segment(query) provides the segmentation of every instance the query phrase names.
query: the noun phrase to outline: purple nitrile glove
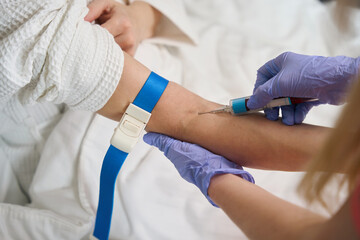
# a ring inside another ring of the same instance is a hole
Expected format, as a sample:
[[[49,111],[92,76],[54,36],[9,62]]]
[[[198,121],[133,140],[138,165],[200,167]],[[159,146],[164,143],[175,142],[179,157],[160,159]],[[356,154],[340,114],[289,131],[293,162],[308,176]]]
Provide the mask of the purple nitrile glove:
[[[309,110],[314,106],[326,103],[336,105],[344,103],[346,92],[358,73],[360,62],[360,58],[352,58],[343,56],[331,57],[312,56],[302,55],[290,52],[285,52],[274,59],[269,61],[258,70],[256,84],[255,82],[254,94],[247,103],[248,109],[256,109],[265,106],[270,100],[280,97],[316,98],[320,101],[302,103],[300,104],[282,107],[282,111],[283,123],[287,125],[301,124]],[[266,117],[271,120],[278,120],[279,108],[274,108],[265,111]]]
[[[215,175],[228,173],[238,175],[250,182],[254,183],[254,180],[252,176],[240,166],[232,162],[221,156],[214,154],[198,145],[180,141],[164,135],[155,133],[147,133],[143,138],[145,142],[158,148],[163,151],[165,156],[173,163],[180,174],[185,180],[197,186],[212,205],[217,206],[210,198],[208,195],[208,189],[211,178]]]

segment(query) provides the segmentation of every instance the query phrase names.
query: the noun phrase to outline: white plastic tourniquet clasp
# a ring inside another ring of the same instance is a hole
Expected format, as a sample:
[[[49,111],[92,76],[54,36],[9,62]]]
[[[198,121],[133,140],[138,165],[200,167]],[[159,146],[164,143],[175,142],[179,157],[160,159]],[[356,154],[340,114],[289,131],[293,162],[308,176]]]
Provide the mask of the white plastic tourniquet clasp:
[[[129,153],[135,145],[140,137],[141,134],[149,120],[152,114],[144,110],[131,103],[130,104],[123,115],[110,141],[113,146],[124,152]]]

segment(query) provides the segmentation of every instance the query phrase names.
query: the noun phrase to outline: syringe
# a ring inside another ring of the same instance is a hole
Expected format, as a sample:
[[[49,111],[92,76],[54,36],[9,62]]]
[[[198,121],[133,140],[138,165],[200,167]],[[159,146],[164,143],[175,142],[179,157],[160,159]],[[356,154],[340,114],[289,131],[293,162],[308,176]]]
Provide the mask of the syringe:
[[[241,98],[233,99],[229,100],[229,105],[225,105],[217,109],[207,112],[203,112],[199,113],[199,115],[209,113],[215,113],[228,112],[232,114],[233,115],[240,115],[248,113],[258,112],[267,109],[284,106],[297,104],[307,102],[317,101],[319,99],[309,98],[300,98],[288,97],[278,98],[271,100],[268,104],[261,108],[257,109],[251,110],[247,107],[247,103],[250,97],[251,96],[249,96]]]

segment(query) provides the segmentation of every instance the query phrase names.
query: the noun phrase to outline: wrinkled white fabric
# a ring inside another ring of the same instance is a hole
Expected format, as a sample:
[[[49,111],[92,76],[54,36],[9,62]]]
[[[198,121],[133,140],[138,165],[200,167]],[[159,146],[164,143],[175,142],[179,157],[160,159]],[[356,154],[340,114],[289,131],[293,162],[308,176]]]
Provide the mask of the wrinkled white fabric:
[[[0,44],[1,48],[0,57],[0,82],[1,86],[0,99],[0,106],[5,105],[8,99],[18,96],[23,104],[32,104],[46,101],[58,104],[65,103],[72,108],[93,111],[100,109],[109,99],[116,87],[121,75],[123,63],[123,54],[119,46],[115,44],[112,36],[104,29],[83,20],[87,12],[87,0],[25,1],[17,1],[5,0],[1,2],[0,15]]]
[[[9,114],[0,115],[0,129],[1,187],[1,202],[18,204],[0,204],[0,239],[85,239],[91,231],[97,205],[101,164],[116,123],[100,116],[81,111],[67,111],[63,105],[41,103],[35,108],[22,105],[18,99],[12,99],[11,107],[7,108],[12,118],[8,119]],[[360,32],[343,36],[336,29],[330,14],[332,6],[328,7],[315,0],[258,0],[248,1],[242,0],[214,1],[204,0],[197,1],[185,0],[185,6],[189,19],[177,23],[178,29],[191,29],[200,36],[198,47],[183,44],[183,39],[196,39],[196,37],[181,37],[178,45],[170,33],[168,45],[161,38],[157,43],[152,39],[141,44],[136,55],[137,59],[159,74],[182,85],[208,99],[225,103],[231,98],[251,94],[258,66],[284,51],[293,51],[306,54],[359,56],[360,50]],[[182,179],[167,159],[157,150],[140,141],[126,161],[118,177],[110,238],[131,240],[224,239],[247,239],[244,235],[224,214],[220,209],[213,208],[196,188]],[[287,200],[304,206],[304,202],[298,197],[294,189],[302,174],[277,172],[248,169],[261,187]],[[305,121],[329,126],[333,124],[338,107],[323,106],[313,110]],[[11,161],[6,157],[18,151],[24,151],[17,159],[24,155],[39,160],[29,161],[25,165]],[[27,184],[26,171],[37,170],[32,182]],[[171,23],[177,13],[166,12]],[[12,194],[12,198],[7,198],[10,189],[21,194]],[[13,174],[2,174],[9,169],[19,173]],[[4,151],[5,144],[13,149]],[[24,186],[29,187],[30,191],[24,191]],[[316,205],[313,210],[321,212]]]
[[[2,169],[0,216],[0,239],[50,239],[54,237],[66,239],[79,239],[87,233],[92,225],[90,221],[82,222],[68,218],[63,214],[43,206],[37,208],[36,195],[31,193],[33,177],[39,166],[37,163],[47,161],[39,159],[44,155],[43,149],[48,137],[59,120],[64,109],[63,103],[72,108],[95,111],[102,107],[113,93],[121,76],[123,64],[123,54],[111,35],[104,29],[84,21],[87,10],[87,0],[23,1],[13,1],[3,0],[0,5],[0,153]],[[61,159],[58,173],[62,173],[64,161]],[[49,150],[51,155],[56,154],[51,148],[44,148]],[[35,204],[31,208],[25,204]],[[59,201],[55,207],[59,209]],[[64,158],[73,162],[71,158]]]
[[[116,87],[121,75],[123,64],[123,53],[110,34],[104,29],[84,21],[83,19],[87,11],[87,0],[25,1],[11,1],[5,0],[1,2],[0,14],[0,117],[2,124],[0,128],[2,160],[10,164],[17,179],[18,186],[20,191],[9,190],[5,198],[12,198],[13,194],[22,194],[29,201],[29,187],[47,137],[58,120],[64,108],[64,103],[71,108],[93,111],[100,109],[109,99]]]
[[[79,181],[77,173],[80,149],[87,128],[94,117],[92,113],[79,111],[68,111],[68,108],[94,111],[103,106],[112,93],[120,78],[123,64],[123,53],[113,40],[113,38],[104,28],[82,21],[87,12],[86,0],[58,1],[3,1],[0,6],[0,76],[1,89],[0,96],[0,177],[0,239],[80,239],[88,236],[92,228],[94,213],[89,206],[82,205],[81,189],[76,187]],[[160,22],[170,22],[161,28],[162,38],[168,37],[173,45],[177,42],[193,43],[194,35],[188,35],[180,29],[190,29],[184,10],[177,14],[179,20],[172,19],[172,14],[161,11],[164,15]],[[177,33],[178,39],[173,38],[173,29],[178,29]],[[160,10],[165,9],[162,4],[156,3]],[[95,160],[101,163],[103,156]],[[103,140],[106,146],[109,140]],[[96,168],[100,170],[101,165]]]

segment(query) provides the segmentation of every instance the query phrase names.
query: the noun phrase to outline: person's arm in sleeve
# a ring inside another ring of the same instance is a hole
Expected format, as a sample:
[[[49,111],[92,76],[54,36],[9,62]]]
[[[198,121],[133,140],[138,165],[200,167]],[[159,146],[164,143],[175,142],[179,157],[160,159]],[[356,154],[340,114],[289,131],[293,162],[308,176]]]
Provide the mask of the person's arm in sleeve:
[[[97,25],[91,24],[83,19],[87,12],[86,1],[42,1],[29,1],[5,2],[1,8],[0,20],[4,23],[0,27],[2,38],[0,91],[0,103],[5,104],[10,97],[19,97],[25,105],[39,101],[47,101],[55,103],[65,103],[71,108],[98,112],[104,116],[119,121],[129,103],[132,102],[149,75],[149,70],[121,50],[107,30]],[[260,115],[245,116],[240,118],[226,114],[210,115],[198,115],[198,112],[216,109],[218,104],[207,101],[171,81],[155,108],[146,130],[163,133],[187,141],[197,143],[242,165],[269,169],[300,170],[318,149],[327,133],[327,129],[308,125],[297,126],[293,128],[284,127],[278,122],[267,121]]]
[[[112,94],[120,79],[124,62],[123,52],[114,42],[113,37],[103,28],[91,24],[83,20],[88,10],[86,0],[74,0],[70,1],[62,0],[39,0],[35,1],[3,1],[0,8],[0,34],[1,38],[0,67],[0,104],[5,104],[10,97],[18,97],[25,104],[32,104],[39,101],[47,101],[55,103],[65,103],[72,108],[91,111],[95,111],[103,107]]]
[[[335,215],[331,218],[327,218],[281,199],[275,196],[259,187],[231,174],[217,175],[212,179],[208,191],[210,197],[232,220],[250,239],[273,239],[280,240],[284,239],[304,240],[327,239],[341,239],[356,240],[359,236],[356,231],[355,223],[353,222],[351,209],[349,200],[348,199]]]
[[[154,109],[146,130],[165,134],[178,139],[198,144],[243,166],[265,169],[292,170],[303,170],[306,164],[320,148],[328,133],[327,128],[303,124],[291,127],[285,126],[280,122],[268,121],[260,114],[237,117],[226,113],[222,114],[205,114],[201,115],[197,113],[217,109],[220,105],[206,100],[175,83],[170,82]],[[121,79],[113,95],[103,108],[97,112],[118,122],[130,102],[132,102],[149,75],[151,71],[125,53],[125,64]]]

